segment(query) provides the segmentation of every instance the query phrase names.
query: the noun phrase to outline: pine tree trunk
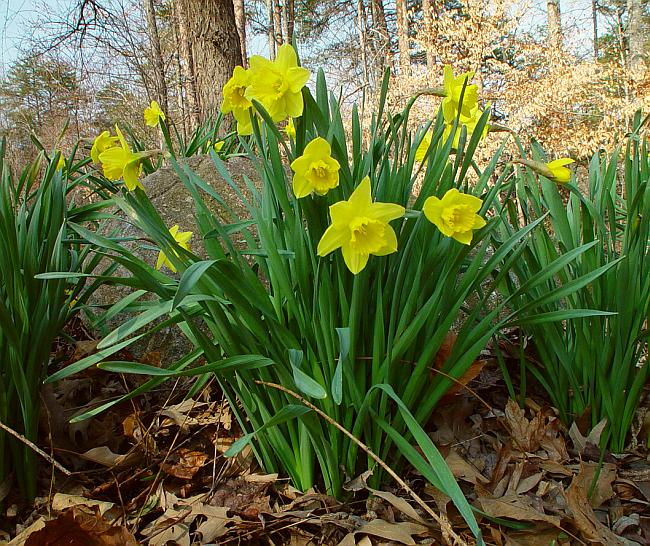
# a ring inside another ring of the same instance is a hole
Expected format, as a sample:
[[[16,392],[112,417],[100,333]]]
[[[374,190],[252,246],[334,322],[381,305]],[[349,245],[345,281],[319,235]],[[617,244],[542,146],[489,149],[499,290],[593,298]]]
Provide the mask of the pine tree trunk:
[[[561,23],[560,0],[547,0],[547,22],[549,42],[552,48],[558,51],[562,49],[562,32]]]
[[[147,25],[147,32],[152,49],[152,55],[155,79],[156,95],[155,99],[159,102],[163,112],[168,112],[168,94],[165,76],[164,64],[162,54],[162,50],[157,26],[154,3],[153,0],[144,0],[143,5],[145,13]]]
[[[363,82],[364,87],[368,85],[369,81],[369,70],[367,56],[367,42],[366,19],[365,7],[362,0],[357,0],[357,27],[359,38],[359,46],[362,66]]]
[[[239,37],[242,60],[242,66],[246,67],[248,55],[247,56],[246,33],[246,21],[244,0],[233,0],[236,25]]]
[[[598,34],[598,19],[597,0],[591,0],[592,17],[593,37],[593,44],[594,60],[598,60],[599,55]]]
[[[279,0],[273,0],[274,10],[274,23],[275,41],[277,46],[282,45],[284,41],[282,32],[283,28],[282,15],[282,9]]]
[[[627,30],[628,46],[629,50],[628,55],[628,66],[633,72],[645,69],[645,32],[643,18],[643,8],[641,0],[627,0],[628,22]]]
[[[201,0],[178,0],[187,24],[187,30],[194,67],[194,77],[199,105],[200,119],[204,120],[219,110],[222,102],[222,88],[232,75],[235,66],[242,64],[241,48],[235,20],[233,0],[212,0],[208,2]]]
[[[407,4],[406,0],[396,0],[398,43],[400,71],[401,75],[406,76],[410,75],[410,54],[408,28],[408,19]]]
[[[284,0],[284,7],[285,15],[284,15],[286,27],[286,38],[288,43],[293,43],[295,24],[295,4],[294,0]]]

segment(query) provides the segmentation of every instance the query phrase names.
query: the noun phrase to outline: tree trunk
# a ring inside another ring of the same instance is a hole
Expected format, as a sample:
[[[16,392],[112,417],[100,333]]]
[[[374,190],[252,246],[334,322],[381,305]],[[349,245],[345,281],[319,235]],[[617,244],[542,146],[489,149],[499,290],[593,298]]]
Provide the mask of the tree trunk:
[[[432,42],[433,32],[431,0],[422,0],[423,24],[424,42],[426,53],[426,60],[428,77],[431,76],[435,66],[435,57]]]
[[[383,2],[383,0],[370,0],[370,4],[373,26],[371,35],[373,40],[378,80],[382,77],[384,69],[388,65],[392,67],[392,51]]]
[[[182,129],[184,140],[187,140],[187,136],[188,124],[186,102],[184,95],[183,80],[184,82],[184,72],[181,61],[180,47],[181,42],[179,24],[178,18],[176,14],[176,9],[172,7],[173,12],[172,21],[175,42],[180,45],[175,50],[174,55],[176,74],[175,80],[177,109],[180,114],[180,118],[182,122]]]
[[[410,75],[410,54],[408,28],[408,19],[407,4],[406,0],[396,0],[397,24],[398,43],[400,71],[401,75],[407,76]]]
[[[233,0],[212,0],[208,2],[201,0],[178,0],[187,26],[187,33],[189,40],[194,68],[194,79],[198,98],[200,119],[204,120],[219,110],[222,102],[222,88],[232,75],[235,66],[242,64],[241,47],[235,21]]]
[[[244,0],[233,0],[236,25],[238,33],[241,48],[242,66],[246,67],[248,55],[247,56],[246,33],[246,21]]]
[[[643,8],[641,0],[627,0],[628,21],[627,30],[628,46],[629,50],[628,57],[628,66],[633,72],[645,69],[645,32],[643,18]]]
[[[162,51],[157,25],[154,4],[153,0],[144,0],[143,5],[146,17],[147,27],[147,32],[152,48],[152,56],[155,78],[156,96],[155,98],[159,103],[164,113],[168,113],[168,93],[167,89]]]
[[[274,23],[275,41],[277,46],[282,45],[284,41],[282,32],[283,28],[282,15],[282,9],[279,0],[273,0],[274,10]]]
[[[268,42],[270,59],[275,59],[276,53],[275,28],[276,24],[275,19],[274,3],[273,0],[266,0],[267,13],[268,21]]]
[[[182,7],[175,1],[174,8],[179,30],[179,50],[182,61],[182,80],[189,113],[188,126],[190,132],[198,126],[200,119],[200,112],[192,51],[189,37],[188,28],[187,16]]]
[[[560,0],[547,0],[547,27],[550,46],[557,51],[562,50],[562,30],[561,23]]]
[[[285,0],[283,5],[284,9],[284,19],[286,31],[285,31],[287,43],[291,44],[293,43],[295,22],[295,4],[294,0]]]
[[[363,83],[364,87],[368,86],[369,80],[369,73],[367,55],[367,42],[366,19],[365,7],[362,0],[357,0],[357,23],[359,39],[359,44],[362,67],[363,79]]]
[[[594,60],[597,61],[599,56],[598,37],[598,19],[597,0],[591,0],[592,14],[593,39]]]

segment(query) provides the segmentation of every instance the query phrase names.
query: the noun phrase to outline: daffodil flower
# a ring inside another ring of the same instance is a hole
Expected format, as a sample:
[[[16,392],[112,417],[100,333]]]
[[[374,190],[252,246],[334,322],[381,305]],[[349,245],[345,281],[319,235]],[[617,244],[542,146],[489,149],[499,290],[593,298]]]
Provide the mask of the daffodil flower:
[[[291,138],[294,139],[296,138],[296,129],[293,120],[293,118],[289,118],[289,119],[284,129],[285,134]]]
[[[287,43],[279,47],[275,61],[271,61],[260,56],[251,56],[250,61],[250,83],[245,92],[245,98],[258,100],[268,112],[274,122],[278,122],[289,117],[298,117],[302,115],[304,106],[303,101],[302,90],[310,76],[309,70],[298,66],[296,53],[292,46]]]
[[[64,156],[61,154],[57,163],[56,170],[60,170],[62,171],[66,165],[66,162]]]
[[[169,232],[180,247],[186,250],[190,251],[189,241],[193,234],[192,232],[179,232],[179,225],[175,225],[169,229]],[[172,272],[176,273],[177,269],[176,268],[163,251],[160,251],[158,257],[156,265],[156,269],[161,269],[165,264]]]
[[[99,155],[106,150],[113,147],[118,145],[119,141],[119,137],[111,136],[109,131],[105,130],[100,135],[95,138],[91,150],[91,157],[94,163],[99,163]]]
[[[132,191],[136,188],[144,189],[139,180],[143,160],[151,154],[144,152],[133,153],[129,147],[122,133],[116,124],[116,131],[120,146],[111,147],[99,154],[99,159],[102,165],[105,176],[110,180],[116,180],[123,179],[128,190]]]
[[[486,225],[486,221],[476,213],[481,209],[482,200],[474,196],[461,193],[455,188],[447,191],[441,200],[433,195],[424,202],[423,211],[427,219],[433,223],[440,231],[444,235],[452,238],[463,244],[470,244],[473,236],[473,231]]]
[[[452,145],[452,149],[458,149],[462,125],[466,127],[468,138],[472,136],[483,113],[477,106],[469,113],[471,114],[467,117],[462,114],[459,117],[459,124],[454,134]],[[454,119],[451,122],[445,123],[445,128],[442,137],[441,142],[446,142],[454,128]],[[481,141],[487,135],[489,127],[486,122],[480,137]]]
[[[157,101],[151,101],[150,106],[144,109],[144,118],[146,125],[152,127],[156,127],[160,122],[161,120],[165,121],[166,117],[164,113],[161,109]]]
[[[478,101],[478,93],[476,84],[464,84],[474,76],[474,72],[466,72],[455,78],[451,67],[447,65],[444,68],[444,85],[445,97],[442,102],[443,115],[447,123],[452,123],[457,116],[459,109],[461,115],[471,119],[472,111],[477,107]],[[462,94],[462,105],[460,104],[461,98]]]
[[[404,207],[391,203],[372,202],[370,179],[365,177],[347,201],[340,201],[329,207],[331,219],[331,224],[324,233],[318,245],[317,254],[323,257],[337,249],[341,248],[345,263],[349,270],[355,275],[362,271],[367,264],[370,255],[381,256],[397,252],[397,237],[389,222],[403,216],[405,211]]]
[[[208,148],[212,147],[216,153],[220,152],[223,149],[225,142],[221,140],[217,140],[214,144],[209,140],[207,144]]]
[[[560,184],[567,184],[571,179],[571,170],[565,166],[574,163],[574,160],[569,158],[560,158],[545,164],[551,174],[548,178]]]
[[[432,140],[433,132],[430,130],[426,132],[416,150],[415,156],[415,160],[421,163],[424,161],[427,152],[431,144]]]
[[[560,184],[565,184],[569,182],[571,178],[571,170],[566,167],[566,165],[574,163],[574,160],[569,158],[560,158],[547,163],[522,159],[516,160],[515,163],[520,163],[529,167],[534,171],[543,176],[551,180]]]
[[[302,155],[291,163],[291,167],[294,172],[293,181],[293,192],[297,198],[303,198],[315,192],[321,195],[338,186],[340,165],[331,155],[331,148],[329,143],[320,136],[308,143]]]
[[[237,122],[237,133],[244,136],[252,134],[252,125],[249,110],[253,105],[251,101],[246,97],[246,91],[249,85],[250,79],[250,72],[239,66],[235,66],[232,76],[223,88],[223,100],[221,108],[222,113],[227,114],[232,112]]]

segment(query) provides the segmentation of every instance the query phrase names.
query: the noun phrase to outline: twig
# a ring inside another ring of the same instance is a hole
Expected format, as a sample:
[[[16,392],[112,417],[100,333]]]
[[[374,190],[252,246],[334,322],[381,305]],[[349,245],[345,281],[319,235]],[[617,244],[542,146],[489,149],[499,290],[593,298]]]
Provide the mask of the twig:
[[[0,428],[22,442],[38,454],[40,455],[60,471],[67,476],[71,476],[72,472],[68,470],[59,463],[48,454],[42,450],[32,442],[19,433],[15,431],[0,421]]]
[[[404,482],[384,461],[362,442],[346,429],[317,407],[293,391],[281,385],[260,380],[256,380],[255,383],[277,389],[300,401],[301,403],[315,412],[329,424],[341,432],[364,451],[396,481],[414,500],[418,504],[440,525],[443,537],[447,539],[452,538],[455,544],[463,546],[468,546],[466,542],[454,532],[449,521],[446,517],[439,515],[428,506],[423,499]]]

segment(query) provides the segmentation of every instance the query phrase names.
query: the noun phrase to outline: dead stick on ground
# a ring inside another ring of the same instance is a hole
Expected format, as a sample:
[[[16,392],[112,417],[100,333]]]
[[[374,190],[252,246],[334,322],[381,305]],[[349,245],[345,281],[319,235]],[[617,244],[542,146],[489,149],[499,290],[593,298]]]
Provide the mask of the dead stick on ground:
[[[321,410],[298,394],[283,386],[278,384],[257,380],[256,383],[280,390],[298,400],[303,404],[315,412],[326,421],[345,435],[363,450],[395,480],[440,526],[444,538],[448,539],[453,539],[454,543],[461,546],[468,546],[466,542],[454,532],[449,521],[446,517],[439,515],[428,506],[423,499],[412,490],[383,460],[345,428],[335,421]]]
[[[15,431],[1,422],[0,423],[0,428],[13,436],[33,450],[44,458],[49,462],[55,467],[67,476],[71,476],[72,472],[68,470],[55,460],[48,454],[42,450],[38,447],[32,442],[19,433]]]

